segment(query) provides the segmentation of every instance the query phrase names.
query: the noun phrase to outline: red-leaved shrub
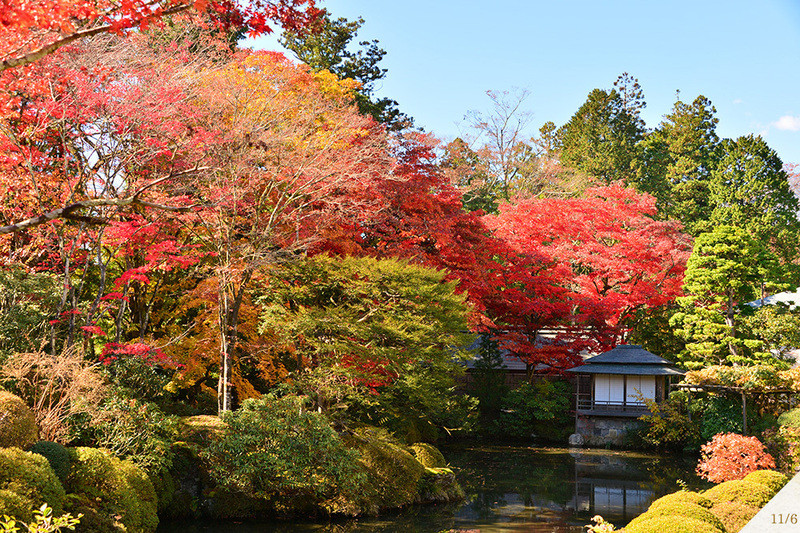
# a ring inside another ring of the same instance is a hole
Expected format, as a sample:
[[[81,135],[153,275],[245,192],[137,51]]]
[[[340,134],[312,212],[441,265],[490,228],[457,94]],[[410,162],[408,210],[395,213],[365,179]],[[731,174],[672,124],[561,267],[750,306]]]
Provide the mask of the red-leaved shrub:
[[[697,468],[697,473],[702,477],[710,481],[717,483],[726,481],[743,479],[747,474],[758,470],[775,468],[775,463],[773,457],[765,451],[764,445],[755,437],[749,437],[733,433],[721,433],[716,435],[707,443],[701,447],[702,456]]]

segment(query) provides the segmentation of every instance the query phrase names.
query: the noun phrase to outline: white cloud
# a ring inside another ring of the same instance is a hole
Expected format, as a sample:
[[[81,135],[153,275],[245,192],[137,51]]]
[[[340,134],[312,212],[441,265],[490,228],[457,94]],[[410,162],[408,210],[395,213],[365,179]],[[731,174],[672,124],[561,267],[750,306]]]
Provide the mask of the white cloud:
[[[800,116],[785,115],[781,117],[775,122],[773,124],[774,127],[780,130],[789,131],[800,131]]]
[[[733,100],[733,104],[738,105],[743,103],[743,100],[739,98]]]

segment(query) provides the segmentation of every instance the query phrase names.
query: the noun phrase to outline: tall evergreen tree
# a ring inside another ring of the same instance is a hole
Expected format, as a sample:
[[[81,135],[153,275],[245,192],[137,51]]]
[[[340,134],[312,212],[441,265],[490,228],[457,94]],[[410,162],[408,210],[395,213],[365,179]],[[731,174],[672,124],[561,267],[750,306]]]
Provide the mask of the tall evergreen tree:
[[[718,120],[715,116],[716,111],[708,99],[700,95],[689,105],[678,98],[672,110],[660,125],[639,144],[640,158],[635,164],[636,169],[635,184],[641,191],[650,193],[657,198],[659,211],[664,217],[680,220],[691,234],[696,235],[709,229],[707,223],[712,210],[709,188],[710,173],[716,164],[716,151],[719,140],[715,131]]]
[[[645,104],[638,83],[625,73],[617,82],[620,90],[614,89],[609,91],[594,89],[588,96],[587,100],[571,118],[558,132],[558,139],[560,143],[562,164],[595,177],[606,184],[619,180],[629,183],[633,176],[632,165],[636,157],[636,145],[643,138],[645,131],[644,124],[639,114]]]
[[[720,146],[718,163],[710,175],[710,200],[713,207],[709,220],[712,226],[724,224],[736,225],[746,229],[750,235],[769,245],[784,263],[789,263],[797,256],[800,227],[797,217],[799,207],[797,198],[790,189],[787,174],[779,157],[762,138],[751,134],[734,140],[724,139]]]
[[[697,237],[692,254],[688,262],[683,287],[686,296],[677,299],[682,309],[672,317],[671,324],[687,342],[683,362],[690,368],[713,364],[751,364],[769,355],[760,350],[762,342],[742,334],[741,327],[742,304],[756,299],[762,295],[762,291],[781,288],[781,269],[775,256],[746,230],[737,226],[722,225]]]
[[[374,93],[376,82],[384,78],[387,70],[378,65],[387,52],[379,47],[378,40],[357,42],[360,48],[354,52],[351,48],[351,43],[355,38],[364,21],[361,17],[354,21],[349,21],[343,17],[333,20],[327,14],[320,19],[318,31],[313,33],[285,31],[279,41],[282,45],[295,53],[300,60],[315,70],[328,70],[342,79],[351,79],[360,83],[361,87],[356,91],[354,99],[361,113],[372,115],[377,122],[383,123],[392,129],[400,129],[411,123],[411,119],[399,111],[397,102],[388,98],[377,98]]]

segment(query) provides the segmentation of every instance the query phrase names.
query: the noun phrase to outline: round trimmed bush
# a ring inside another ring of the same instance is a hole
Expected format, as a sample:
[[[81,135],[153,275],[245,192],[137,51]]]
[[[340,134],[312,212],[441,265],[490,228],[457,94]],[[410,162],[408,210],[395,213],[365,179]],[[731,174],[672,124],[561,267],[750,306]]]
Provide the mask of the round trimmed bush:
[[[16,519],[28,523],[33,519],[32,511],[36,508],[35,504],[31,500],[12,491],[8,490],[0,490],[0,516],[7,515]]]
[[[716,505],[722,502],[735,502],[759,508],[763,507],[772,497],[771,490],[765,485],[749,481],[739,480],[732,480],[721,483],[703,493]]]
[[[759,512],[760,508],[736,502],[722,502],[714,505],[711,512],[718,516],[729,532],[737,532],[741,529]]]
[[[709,509],[693,503],[676,501],[671,503],[665,503],[651,508],[645,513],[641,515],[629,523],[628,527],[632,526],[659,516],[679,517],[683,517],[704,522],[718,531],[725,531],[725,527],[722,521]]]
[[[781,473],[771,470],[757,470],[759,471],[752,472],[744,477],[743,481],[747,481],[756,483],[760,483],[767,486],[772,492],[772,496],[778,493],[781,489],[788,481],[788,477]]]
[[[441,468],[446,466],[446,462],[443,456],[439,450],[430,444],[421,442],[418,442],[411,446],[415,456],[417,459],[423,466],[431,468]]]
[[[635,524],[629,524],[625,529],[625,533],[724,533],[725,529],[718,529],[704,521],[680,516],[653,516]]]
[[[38,429],[34,414],[21,398],[6,391],[0,391],[0,448],[18,447],[26,450],[38,440]]]
[[[690,503],[707,508],[711,508],[713,503],[708,497],[696,492],[684,490],[681,490],[674,493],[666,495],[652,502],[649,509],[653,509],[662,505],[677,503],[682,502]]]
[[[60,444],[48,441],[39,441],[31,447],[29,451],[45,457],[53,470],[61,482],[65,480],[69,472],[71,460],[70,455],[66,448]]]
[[[144,472],[131,462],[121,460],[100,449],[82,447],[69,449],[72,460],[70,472],[64,485],[70,493],[84,497],[84,503],[97,509],[98,515],[112,521],[114,516],[119,516],[122,523],[128,532],[145,532],[154,531],[158,523],[155,492],[151,483]]]
[[[789,411],[782,413],[778,418],[778,424],[782,426],[786,426],[796,428],[800,428],[800,408],[796,408]]]
[[[17,448],[1,448],[0,453],[0,490],[7,490],[15,493],[33,502],[36,509],[46,502],[53,510],[55,516],[62,513],[65,494],[64,489],[46,459],[40,455],[22,451]]]

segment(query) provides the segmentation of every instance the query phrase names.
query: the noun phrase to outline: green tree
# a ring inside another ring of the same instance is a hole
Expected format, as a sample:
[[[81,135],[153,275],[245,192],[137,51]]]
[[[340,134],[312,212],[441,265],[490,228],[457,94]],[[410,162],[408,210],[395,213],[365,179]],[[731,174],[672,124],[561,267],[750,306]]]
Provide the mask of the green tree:
[[[664,217],[680,220],[691,234],[696,235],[708,230],[707,222],[712,210],[709,188],[710,175],[717,162],[716,150],[719,140],[715,131],[718,120],[715,116],[716,111],[708,99],[700,95],[690,105],[677,98],[672,110],[655,130],[647,135],[639,144],[640,158],[635,164],[635,184],[638,189],[656,196],[659,213]]]
[[[459,348],[468,346],[465,299],[454,292],[454,283],[446,283],[442,272],[397,261],[365,258],[319,256],[274,272],[269,286],[263,286],[261,331],[272,335],[295,359],[295,384],[324,411],[333,413],[344,408],[350,416],[382,421],[389,418],[397,428],[412,425],[417,429],[447,424],[460,407],[453,397],[454,375],[462,369],[454,360]]]
[[[635,79],[622,75],[618,81],[620,91],[595,89],[589,94],[587,100],[558,132],[562,164],[595,177],[607,184],[620,180],[629,183],[633,176],[632,166],[636,158],[636,145],[643,138],[645,131],[643,122],[639,114],[640,110],[644,105],[644,101]]]
[[[318,32],[299,32],[285,31],[279,40],[282,45],[296,54],[299,59],[316,71],[327,70],[335,74],[342,79],[353,79],[362,85],[355,93],[354,99],[361,113],[370,115],[378,122],[385,124],[391,129],[400,129],[411,124],[411,119],[399,111],[396,101],[388,98],[377,98],[374,93],[376,82],[384,78],[387,70],[378,66],[386,53],[379,45],[377,40],[359,42],[359,49],[352,51],[351,44],[365,20],[360,17],[354,21],[348,21],[344,16],[334,20],[326,13],[318,22]]]
[[[746,337],[741,330],[741,305],[760,296],[763,289],[780,288],[781,270],[775,256],[745,230],[740,227],[721,225],[712,232],[702,234],[696,239],[692,255],[688,261],[683,288],[686,295],[677,299],[683,309],[672,317],[671,323],[687,342],[684,362],[689,368],[712,364],[750,364],[770,354],[763,353],[761,340]]]
[[[713,208],[709,219],[712,226],[725,225],[735,225],[747,230],[749,234],[769,246],[779,256],[783,263],[789,263],[797,256],[800,227],[797,217],[799,207],[797,198],[790,189],[787,174],[779,157],[762,138],[751,134],[734,140],[726,139],[721,142],[718,161],[711,173],[710,186],[710,198]]]

